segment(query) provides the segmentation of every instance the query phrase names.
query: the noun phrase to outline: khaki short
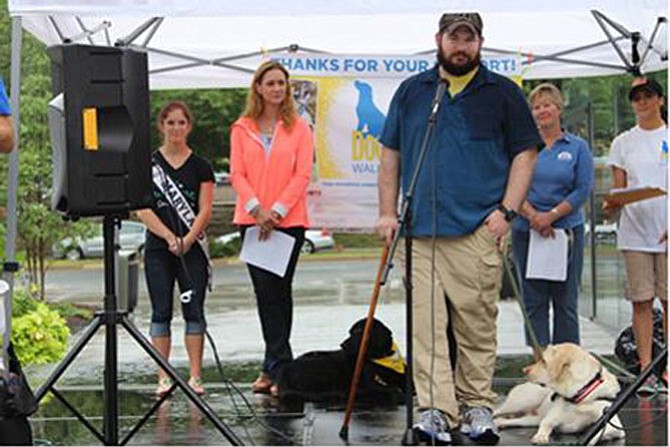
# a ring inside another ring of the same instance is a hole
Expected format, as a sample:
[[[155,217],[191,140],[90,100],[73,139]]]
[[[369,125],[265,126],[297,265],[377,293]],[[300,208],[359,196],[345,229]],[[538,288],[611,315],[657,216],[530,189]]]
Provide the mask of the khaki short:
[[[654,253],[634,251],[622,251],[626,269],[627,277],[626,298],[633,302],[642,302],[651,300],[655,297],[667,301],[667,282],[668,278],[667,263],[667,253]]]

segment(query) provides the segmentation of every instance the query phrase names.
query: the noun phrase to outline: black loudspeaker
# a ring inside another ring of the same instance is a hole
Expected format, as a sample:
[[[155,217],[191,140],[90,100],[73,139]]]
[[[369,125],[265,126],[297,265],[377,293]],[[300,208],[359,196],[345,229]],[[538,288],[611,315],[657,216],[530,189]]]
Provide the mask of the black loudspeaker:
[[[54,98],[49,104],[49,118],[53,155],[53,178],[52,209],[71,217],[122,214],[132,210],[150,207],[152,202],[149,91],[146,53],[121,48],[78,45],[61,45],[48,48],[52,64],[52,78]]]

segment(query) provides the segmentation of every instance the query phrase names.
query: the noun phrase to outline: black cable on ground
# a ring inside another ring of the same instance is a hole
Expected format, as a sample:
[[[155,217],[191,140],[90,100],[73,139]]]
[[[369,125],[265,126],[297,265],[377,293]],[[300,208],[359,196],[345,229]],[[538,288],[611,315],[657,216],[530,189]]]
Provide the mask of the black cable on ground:
[[[256,411],[241,390],[225,375],[215,343],[210,333],[206,329],[205,333],[212,349],[214,356],[217,369],[228,389],[231,400],[238,415],[248,417],[241,412],[234,397],[234,393],[240,396],[249,411],[251,419],[257,423],[263,428],[275,434],[281,438],[291,443],[291,445],[302,445],[291,436],[278,429],[271,426],[262,420],[258,415]],[[245,432],[251,441],[251,445],[257,445],[248,433],[245,425]]]

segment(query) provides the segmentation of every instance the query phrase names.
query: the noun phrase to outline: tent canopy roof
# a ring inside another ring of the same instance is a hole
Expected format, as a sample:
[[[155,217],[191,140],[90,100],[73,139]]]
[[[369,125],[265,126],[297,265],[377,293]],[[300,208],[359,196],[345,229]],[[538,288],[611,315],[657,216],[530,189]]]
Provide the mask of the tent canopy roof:
[[[480,11],[484,21],[485,54],[500,51],[523,53],[526,62],[532,59],[524,78],[560,78],[622,73],[632,69],[621,59],[632,60],[631,33],[640,33],[639,54],[645,57],[639,67],[642,73],[667,68],[667,8],[663,0],[477,0],[413,0],[338,0],[288,0],[269,6],[265,0],[232,0],[219,2],[208,0],[9,0],[10,15],[22,17],[24,28],[49,45],[62,43],[64,37],[79,43],[106,45],[120,41],[149,49],[152,88],[203,87],[248,86],[249,74],[229,66],[252,68],[258,61],[257,57],[246,63],[238,56],[295,45],[300,48],[339,54],[383,54],[406,55],[433,50],[438,18],[445,11]],[[158,18],[130,43],[129,38],[153,17]],[[599,21],[621,47],[621,54],[614,49]],[[559,56],[561,61],[543,59],[544,56]],[[645,52],[650,40],[653,46]]]

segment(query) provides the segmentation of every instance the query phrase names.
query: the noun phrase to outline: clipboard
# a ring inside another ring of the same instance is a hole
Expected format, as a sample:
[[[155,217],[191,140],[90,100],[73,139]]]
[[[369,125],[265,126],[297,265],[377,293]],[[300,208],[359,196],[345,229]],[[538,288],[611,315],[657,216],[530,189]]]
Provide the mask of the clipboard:
[[[632,203],[668,194],[666,191],[658,187],[654,187],[644,186],[645,187],[622,188],[616,188],[609,191],[611,192],[602,198],[609,203],[619,206],[623,206]]]

